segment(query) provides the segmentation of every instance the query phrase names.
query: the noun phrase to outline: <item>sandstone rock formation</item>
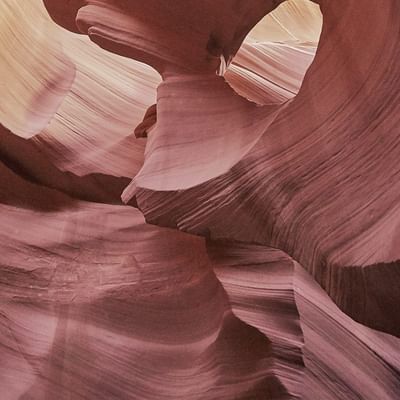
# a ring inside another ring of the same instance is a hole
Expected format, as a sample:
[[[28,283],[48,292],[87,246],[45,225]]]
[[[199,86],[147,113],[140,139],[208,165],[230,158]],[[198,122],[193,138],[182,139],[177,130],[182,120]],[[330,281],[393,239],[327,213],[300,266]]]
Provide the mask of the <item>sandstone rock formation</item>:
[[[392,400],[400,398],[400,209],[400,126],[400,52],[397,39],[400,26],[400,5],[397,0],[374,2],[366,0],[246,0],[145,0],[3,0],[0,6],[0,76],[3,92],[0,108],[0,370],[1,400],[103,399],[108,400],[260,400],[269,399],[342,400]]]

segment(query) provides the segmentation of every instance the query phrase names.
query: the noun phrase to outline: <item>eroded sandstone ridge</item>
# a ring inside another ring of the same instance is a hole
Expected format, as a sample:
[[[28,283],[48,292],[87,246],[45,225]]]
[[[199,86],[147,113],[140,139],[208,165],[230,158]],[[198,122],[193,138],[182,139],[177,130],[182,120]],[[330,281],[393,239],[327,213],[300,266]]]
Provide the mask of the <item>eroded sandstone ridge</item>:
[[[275,399],[336,400],[392,400],[400,398],[400,130],[398,120],[400,116],[400,3],[396,0],[375,2],[368,0],[217,0],[2,0],[0,7],[0,70],[2,93],[0,108],[0,383],[2,400],[102,399],[107,400],[256,400]]]

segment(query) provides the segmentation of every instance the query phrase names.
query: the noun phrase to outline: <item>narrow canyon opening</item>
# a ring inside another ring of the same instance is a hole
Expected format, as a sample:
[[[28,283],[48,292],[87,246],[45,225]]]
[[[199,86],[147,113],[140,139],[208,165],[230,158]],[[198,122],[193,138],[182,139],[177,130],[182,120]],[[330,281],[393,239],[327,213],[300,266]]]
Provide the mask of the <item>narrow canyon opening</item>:
[[[237,93],[249,100],[261,105],[272,104],[280,104],[294,97],[299,91],[306,73],[314,59],[319,42],[322,26],[322,15],[318,5],[308,0],[290,0],[283,3],[272,12],[265,16],[249,33],[227,68],[223,59],[219,73],[224,76],[227,81]]]

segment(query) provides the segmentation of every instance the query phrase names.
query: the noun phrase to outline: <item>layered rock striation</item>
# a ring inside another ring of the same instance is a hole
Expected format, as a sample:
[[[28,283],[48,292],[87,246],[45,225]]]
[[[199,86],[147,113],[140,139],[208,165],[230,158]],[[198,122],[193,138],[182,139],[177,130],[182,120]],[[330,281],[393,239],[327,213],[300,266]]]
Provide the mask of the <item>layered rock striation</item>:
[[[23,2],[4,0],[0,5],[1,86],[4,90],[0,110],[0,384],[4,400],[80,399],[285,400],[392,400],[400,397],[400,302],[399,175],[400,56],[397,41],[400,24],[400,6],[397,0],[371,1],[178,0],[171,2],[156,0],[51,0]]]

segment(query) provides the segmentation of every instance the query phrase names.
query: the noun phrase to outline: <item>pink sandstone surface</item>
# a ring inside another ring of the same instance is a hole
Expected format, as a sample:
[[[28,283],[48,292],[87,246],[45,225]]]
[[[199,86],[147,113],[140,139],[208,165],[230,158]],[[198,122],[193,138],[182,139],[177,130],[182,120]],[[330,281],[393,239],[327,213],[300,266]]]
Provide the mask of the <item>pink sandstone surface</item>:
[[[267,399],[342,400],[400,400],[400,54],[400,3],[396,0],[284,0],[173,0],[2,0],[0,7],[0,74],[2,93],[0,113],[0,400],[263,400]]]

